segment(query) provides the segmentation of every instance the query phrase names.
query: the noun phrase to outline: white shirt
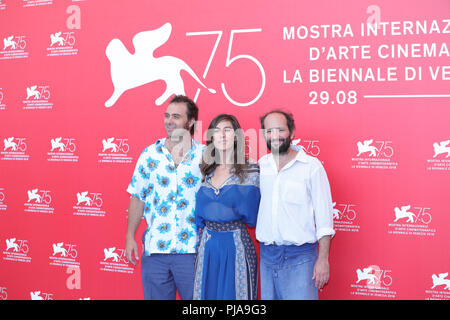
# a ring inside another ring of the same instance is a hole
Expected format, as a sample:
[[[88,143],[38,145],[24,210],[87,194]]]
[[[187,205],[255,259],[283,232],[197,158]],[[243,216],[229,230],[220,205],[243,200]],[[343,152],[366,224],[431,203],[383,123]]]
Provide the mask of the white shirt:
[[[305,243],[314,243],[324,236],[334,236],[332,209],[333,208],[330,188],[326,173],[320,161],[306,154],[304,150],[293,147],[298,152],[295,158],[288,163],[278,172],[273,154],[268,154],[259,159],[260,173],[260,188],[261,196],[256,229],[256,239],[265,244],[290,245],[301,245]]]

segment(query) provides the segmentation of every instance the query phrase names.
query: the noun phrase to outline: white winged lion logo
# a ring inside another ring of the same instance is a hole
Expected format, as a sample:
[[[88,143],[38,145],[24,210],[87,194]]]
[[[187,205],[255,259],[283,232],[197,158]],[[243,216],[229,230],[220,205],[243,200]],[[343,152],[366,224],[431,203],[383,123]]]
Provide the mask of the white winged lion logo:
[[[105,103],[105,107],[109,107],[113,106],[122,94],[128,90],[158,80],[163,80],[166,84],[166,91],[155,101],[156,105],[162,105],[168,98],[174,94],[180,94],[185,95],[184,84],[182,79],[180,73],[183,70],[190,74],[200,85],[212,93],[217,93],[214,89],[207,88],[201,81],[187,63],[176,57],[170,56],[154,57],[154,51],[165,43],[169,39],[172,29],[171,23],[165,23],[163,26],[155,30],[145,31],[137,33],[133,38],[132,42],[136,52],[132,55],[118,38],[110,41],[106,48],[106,55],[111,64],[111,75],[114,91],[112,95]]]

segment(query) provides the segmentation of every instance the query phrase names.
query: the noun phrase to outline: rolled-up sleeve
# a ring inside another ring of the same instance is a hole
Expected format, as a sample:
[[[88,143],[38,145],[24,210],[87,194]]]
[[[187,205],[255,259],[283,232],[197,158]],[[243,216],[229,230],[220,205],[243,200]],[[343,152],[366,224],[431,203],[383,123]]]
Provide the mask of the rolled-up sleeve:
[[[332,211],[333,207],[330,186],[325,170],[321,164],[319,163],[317,167],[311,172],[311,196],[314,212],[314,217],[316,228],[316,234],[317,240],[325,236],[329,236],[333,237],[335,235],[335,231],[333,228],[333,218]]]

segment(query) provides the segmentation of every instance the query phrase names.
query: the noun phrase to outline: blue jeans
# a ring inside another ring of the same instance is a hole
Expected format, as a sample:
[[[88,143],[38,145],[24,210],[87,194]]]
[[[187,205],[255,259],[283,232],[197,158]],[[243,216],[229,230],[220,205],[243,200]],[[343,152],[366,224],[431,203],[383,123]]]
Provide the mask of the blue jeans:
[[[317,243],[312,244],[308,243],[300,246],[291,245],[287,246],[265,245],[261,243],[260,250],[261,300],[318,300],[318,290],[315,286],[315,280],[312,280],[314,267],[317,259]]]
[[[194,274],[195,254],[152,254],[149,256],[143,255],[141,262],[141,275],[145,300],[175,300],[177,289],[181,299],[192,300],[193,296]]]

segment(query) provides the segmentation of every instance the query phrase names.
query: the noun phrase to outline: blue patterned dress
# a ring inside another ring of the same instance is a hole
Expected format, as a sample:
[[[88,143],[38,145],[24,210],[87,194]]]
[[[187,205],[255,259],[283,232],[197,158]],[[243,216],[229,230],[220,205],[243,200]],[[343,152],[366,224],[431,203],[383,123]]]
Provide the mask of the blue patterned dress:
[[[257,261],[255,248],[245,225],[252,227],[256,225],[258,208],[260,200],[259,179],[259,168],[257,164],[249,164],[247,171],[247,176],[241,184],[239,176],[233,175],[218,190],[212,185],[211,180],[213,173],[206,176],[196,196],[195,222],[199,230],[199,239],[195,269],[195,278],[193,299],[210,300],[236,300],[257,299]]]

